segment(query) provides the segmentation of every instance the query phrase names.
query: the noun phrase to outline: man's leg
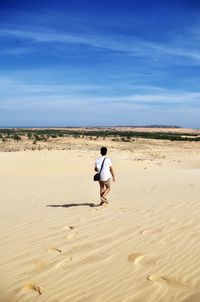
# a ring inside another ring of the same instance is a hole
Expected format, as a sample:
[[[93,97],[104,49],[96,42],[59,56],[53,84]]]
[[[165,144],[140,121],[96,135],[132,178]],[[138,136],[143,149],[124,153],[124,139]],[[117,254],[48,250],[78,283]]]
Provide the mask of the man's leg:
[[[105,187],[104,182],[101,181],[99,182],[100,186],[100,197],[103,195],[106,189],[106,185]]]
[[[110,192],[110,187],[106,185],[105,184],[106,189],[103,191],[101,196],[104,197]]]
[[[100,190],[100,194],[101,196],[104,200],[106,203],[107,199],[105,197],[110,191],[110,180],[107,181],[103,182],[102,183],[102,189],[101,189]],[[101,188],[101,185],[100,187]]]

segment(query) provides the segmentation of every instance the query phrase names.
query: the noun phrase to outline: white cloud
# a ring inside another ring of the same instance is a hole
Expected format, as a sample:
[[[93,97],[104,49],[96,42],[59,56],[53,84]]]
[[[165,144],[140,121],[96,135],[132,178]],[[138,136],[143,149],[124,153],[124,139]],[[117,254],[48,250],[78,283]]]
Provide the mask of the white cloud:
[[[1,99],[0,104],[5,97],[8,100],[15,99],[24,100],[27,98],[33,101],[38,99],[41,101],[52,103],[57,100],[57,105],[61,99],[61,103],[67,100],[71,100],[71,102],[77,101],[84,102],[88,104],[96,102],[100,104],[106,102],[116,105],[120,103],[127,104],[145,104],[152,103],[160,105],[165,104],[186,104],[189,106],[193,104],[196,106],[200,106],[200,91],[194,92],[183,90],[170,90],[162,87],[149,85],[130,85],[122,82],[118,91],[115,83],[108,83],[103,85],[84,83],[68,83],[68,82],[60,84],[56,83],[39,83],[36,78],[37,74],[36,70],[34,75],[32,72],[33,79],[29,80],[23,72],[21,80],[17,73],[13,76],[0,76],[0,91]],[[123,94],[128,89],[136,92]],[[112,94],[114,90],[116,94]],[[103,89],[103,96],[101,93]]]
[[[27,40],[30,40],[36,43],[51,43],[74,44],[83,44],[92,47],[106,49],[112,51],[126,53],[130,55],[143,56],[150,57],[154,56],[158,58],[162,56],[171,56],[189,58],[198,62],[200,62],[200,51],[188,48],[184,48],[176,47],[176,45],[167,45],[154,42],[146,42],[135,38],[130,36],[117,36],[101,35],[97,33],[93,34],[76,34],[67,32],[57,32],[43,28],[37,29],[37,31],[23,30],[5,29],[1,28],[0,31],[0,37],[10,37]],[[20,48],[15,50],[10,50],[9,54],[20,52]]]

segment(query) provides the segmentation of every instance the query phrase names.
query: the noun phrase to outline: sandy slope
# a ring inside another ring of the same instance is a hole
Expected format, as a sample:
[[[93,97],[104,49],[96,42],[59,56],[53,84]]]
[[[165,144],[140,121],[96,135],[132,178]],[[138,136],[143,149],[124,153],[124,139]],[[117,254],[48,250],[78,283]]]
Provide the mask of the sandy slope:
[[[139,147],[135,152],[114,150],[109,153],[115,167],[117,182],[113,185],[109,206],[95,207],[98,202],[98,185],[92,181],[94,160],[98,155],[98,150],[78,150],[5,153],[0,153],[1,212],[0,217],[0,282],[1,302],[76,302],[110,301],[119,302],[200,302],[200,184],[200,156],[198,152],[199,145],[186,144],[182,147],[166,147],[160,142],[141,151]]]

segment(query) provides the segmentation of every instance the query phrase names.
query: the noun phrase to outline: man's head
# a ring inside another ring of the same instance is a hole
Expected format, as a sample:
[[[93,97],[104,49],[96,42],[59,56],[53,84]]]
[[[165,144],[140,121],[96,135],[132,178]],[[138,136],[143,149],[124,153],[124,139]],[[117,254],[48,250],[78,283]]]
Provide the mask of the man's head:
[[[101,155],[104,156],[107,154],[107,148],[106,147],[102,147],[100,150]]]

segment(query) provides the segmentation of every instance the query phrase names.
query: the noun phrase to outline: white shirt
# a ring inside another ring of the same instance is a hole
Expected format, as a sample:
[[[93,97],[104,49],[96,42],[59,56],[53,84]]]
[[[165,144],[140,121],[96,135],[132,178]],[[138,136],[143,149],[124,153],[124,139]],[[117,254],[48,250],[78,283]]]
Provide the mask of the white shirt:
[[[105,181],[106,181],[112,177],[110,170],[110,168],[112,165],[111,160],[105,156],[100,157],[102,158],[97,159],[95,163],[95,167],[97,167],[98,171],[99,172],[100,172],[101,166],[104,159],[105,159],[102,170],[101,169],[100,180]]]

